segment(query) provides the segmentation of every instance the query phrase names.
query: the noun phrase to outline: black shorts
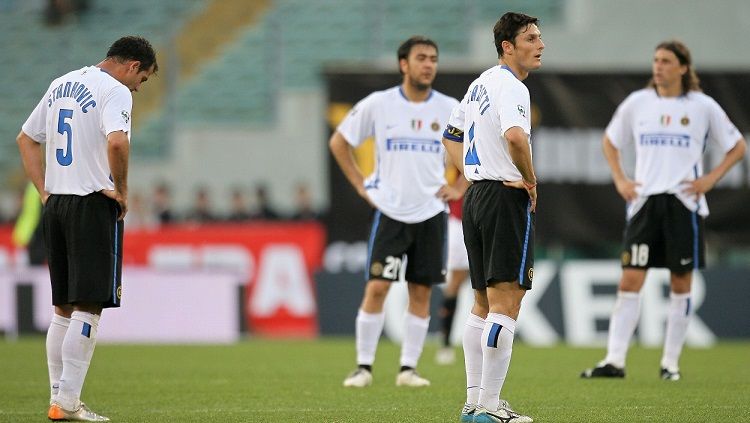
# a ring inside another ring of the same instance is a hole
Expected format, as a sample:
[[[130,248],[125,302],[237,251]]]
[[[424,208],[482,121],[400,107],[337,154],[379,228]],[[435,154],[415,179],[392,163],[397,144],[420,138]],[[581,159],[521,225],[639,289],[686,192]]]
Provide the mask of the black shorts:
[[[445,282],[445,266],[447,251],[447,213],[441,212],[435,216],[423,222],[410,224],[392,219],[379,211],[376,210],[368,243],[368,259],[366,269],[367,280],[378,279],[393,281],[398,281],[406,257],[405,281],[425,285],[430,285]]]
[[[524,289],[531,289],[533,276],[535,213],[530,213],[530,199],[526,190],[507,187],[500,181],[480,181],[472,183],[466,192],[463,205],[463,223],[464,239],[468,253],[472,288],[481,290],[496,282],[518,282]]]
[[[670,193],[650,196],[642,207],[627,223],[624,233],[624,241],[621,256],[622,267],[642,269],[652,268],[666,268],[675,272],[685,272],[703,267],[705,262],[704,223],[702,216],[686,208],[680,200]]]
[[[99,193],[93,193],[85,196],[69,195],[50,195],[43,212],[42,223],[48,258],[52,289],[53,305],[59,306],[67,304],[84,303],[92,303],[101,304],[103,308],[120,306],[123,235],[124,223],[117,220],[120,209],[117,202]]]

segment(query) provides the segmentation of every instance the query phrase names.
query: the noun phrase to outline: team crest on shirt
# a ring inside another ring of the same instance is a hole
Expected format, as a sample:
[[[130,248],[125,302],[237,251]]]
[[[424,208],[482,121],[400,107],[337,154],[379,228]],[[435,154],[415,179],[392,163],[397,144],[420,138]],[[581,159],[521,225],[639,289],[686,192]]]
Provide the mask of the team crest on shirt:
[[[523,106],[519,104],[518,106],[517,104],[517,109],[520,115],[525,118],[526,116],[526,111],[524,107]]]
[[[681,118],[680,123],[684,126],[688,126],[690,122],[690,120],[686,114],[685,116]]]
[[[439,123],[436,121],[434,121],[431,125],[431,129],[435,132],[439,131],[441,127]]]
[[[531,282],[533,281],[534,271],[533,267],[530,267],[528,271],[528,276],[529,282]]]
[[[371,276],[375,277],[380,276],[381,276],[383,271],[383,267],[382,263],[378,262],[374,262],[371,266],[370,271]]]
[[[116,295],[118,300],[121,299],[122,295],[122,286],[119,286],[117,289]]]
[[[626,251],[624,251],[621,256],[621,262],[623,266],[630,264],[631,258],[630,252]]]
[[[126,110],[122,110],[124,111],[121,111],[121,115],[125,123],[128,123],[130,119],[130,115]]]

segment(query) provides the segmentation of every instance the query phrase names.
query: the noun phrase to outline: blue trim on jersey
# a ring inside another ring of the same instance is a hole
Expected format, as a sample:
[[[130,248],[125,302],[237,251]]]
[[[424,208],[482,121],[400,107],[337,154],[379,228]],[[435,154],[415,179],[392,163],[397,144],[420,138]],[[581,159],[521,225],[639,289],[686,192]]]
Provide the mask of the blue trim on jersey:
[[[696,181],[699,177],[698,169],[698,165],[697,164],[693,167],[694,174],[694,178]],[[696,212],[699,211],[700,211],[700,203],[699,198],[696,198]]]
[[[703,144],[702,153],[706,153],[705,152],[707,148],[709,136],[709,132],[707,131],[706,135],[705,135]]]
[[[114,237],[114,249],[113,272],[113,296],[112,300],[113,304],[117,304],[117,265],[118,243],[118,236],[117,213],[117,209],[115,209],[115,214]]]
[[[699,248],[699,239],[698,216],[697,212],[692,212],[691,215],[693,234],[693,268],[698,270]]]
[[[447,266],[448,246],[448,229],[447,231],[449,214],[443,211],[443,225],[446,230],[444,231],[443,242],[442,269],[446,274],[447,270]]]
[[[498,341],[500,332],[502,328],[501,324],[496,323],[492,323],[492,325],[487,341],[487,346],[493,348],[497,348]]]
[[[89,323],[83,322],[82,330],[81,334],[84,336],[88,338],[90,338],[91,332],[91,326]]]
[[[524,273],[528,250],[528,244],[530,231],[531,221],[531,210],[530,208],[531,204],[529,199],[527,204],[526,223],[526,228],[523,246],[521,265],[519,271],[519,276],[518,280],[519,284],[524,285]]]
[[[369,281],[369,274],[371,262],[371,258],[374,241],[380,221],[382,213],[378,210],[376,210],[373,219],[373,223],[369,239],[368,238],[367,258],[365,270],[365,279]]]
[[[404,99],[408,102],[412,102],[412,101],[408,99],[408,98],[405,94],[401,85],[399,85],[399,92]],[[425,102],[429,101],[432,98],[434,90],[430,89],[430,91],[428,97],[423,101]]]
[[[691,306],[691,299],[689,296],[687,299],[686,310],[685,315],[688,316],[690,312]]]
[[[519,79],[510,67],[506,65],[502,65],[501,68],[502,69],[504,69],[508,71],[517,79]]]

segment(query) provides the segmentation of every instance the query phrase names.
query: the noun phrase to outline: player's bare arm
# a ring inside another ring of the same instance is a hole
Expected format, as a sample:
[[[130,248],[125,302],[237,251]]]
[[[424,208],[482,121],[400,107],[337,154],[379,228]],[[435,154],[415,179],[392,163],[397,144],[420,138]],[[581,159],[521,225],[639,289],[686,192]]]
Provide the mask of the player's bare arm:
[[[737,141],[734,147],[727,152],[721,163],[710,172],[695,180],[691,181],[687,181],[685,191],[690,194],[701,195],[711,190],[720,179],[738,162],[744,157],[747,147],[746,139],[742,138]]]
[[[637,196],[636,188],[641,184],[628,178],[623,169],[621,163],[620,151],[614,146],[609,138],[605,134],[602,143],[603,152],[610,168],[615,186],[618,192],[625,201],[628,202],[635,200]]]
[[[334,158],[347,179],[361,197],[367,201],[373,207],[375,207],[368,196],[364,186],[364,177],[361,171],[357,165],[353,153],[353,148],[339,132],[335,131],[329,142],[329,147]]]
[[[114,191],[103,191],[104,194],[117,201],[121,208],[121,212],[118,218],[122,220],[127,212],[127,199],[128,189],[127,182],[129,155],[129,141],[125,132],[121,131],[116,131],[111,133],[107,136],[108,146],[108,156],[111,175],[115,186]]]
[[[504,136],[508,143],[509,153],[514,164],[522,175],[522,180],[505,182],[505,186],[510,186],[521,189],[526,189],[531,200],[531,212],[535,211],[537,201],[536,178],[532,163],[531,152],[527,137],[522,128],[516,126],[509,129],[505,132]]]
[[[17,135],[17,142],[22,159],[24,169],[27,176],[33,183],[40,195],[43,204],[45,204],[49,195],[44,188],[44,177],[45,173],[44,162],[44,154],[42,149],[42,145],[36,142],[22,131]]]
[[[463,144],[459,142],[453,141],[443,137],[442,142],[445,148],[449,159],[449,163],[458,169],[461,174],[463,174]]]
[[[440,188],[436,195],[442,200],[446,202],[457,200],[461,199],[464,195],[470,184],[470,182],[463,176],[462,172],[459,171],[458,175],[453,183],[444,185]]]

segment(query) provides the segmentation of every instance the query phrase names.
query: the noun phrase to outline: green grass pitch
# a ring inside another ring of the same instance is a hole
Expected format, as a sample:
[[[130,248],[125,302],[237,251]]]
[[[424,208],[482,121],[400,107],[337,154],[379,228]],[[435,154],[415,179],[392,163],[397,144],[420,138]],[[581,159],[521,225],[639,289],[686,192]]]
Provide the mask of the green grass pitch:
[[[432,386],[421,389],[395,387],[399,348],[388,341],[380,341],[372,388],[347,390],[340,385],[344,377],[354,366],[354,338],[327,338],[314,341],[286,341],[252,340],[228,346],[190,346],[98,345],[82,396],[92,409],[120,422],[456,422],[465,397],[462,360],[449,367],[434,364],[435,343],[426,345],[419,371],[433,382]],[[602,358],[603,350],[564,347],[532,348],[517,342],[503,396],[518,410],[535,418],[536,422],[681,422],[750,421],[750,342],[722,343],[711,349],[686,349],[681,362],[684,378],[681,382],[664,382],[658,378],[660,350],[632,347],[625,380],[579,380],[579,372]],[[44,338],[35,337],[13,342],[0,341],[0,422],[45,422],[48,394]]]

